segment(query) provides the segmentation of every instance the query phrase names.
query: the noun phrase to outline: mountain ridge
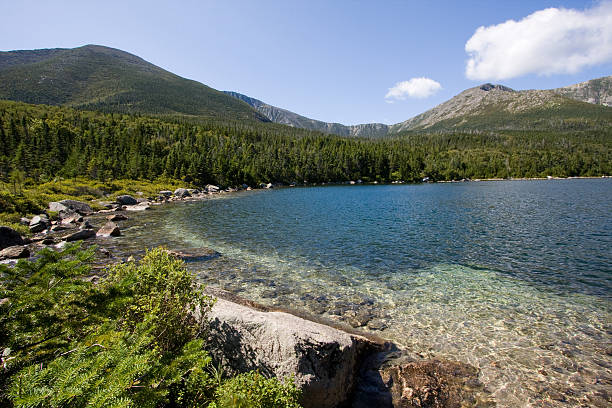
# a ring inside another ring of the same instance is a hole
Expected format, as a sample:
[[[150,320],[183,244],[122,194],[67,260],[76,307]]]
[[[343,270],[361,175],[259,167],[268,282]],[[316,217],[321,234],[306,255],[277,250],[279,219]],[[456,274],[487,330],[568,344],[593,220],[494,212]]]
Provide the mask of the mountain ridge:
[[[183,78],[125,51],[92,44],[80,47],[0,52],[0,98],[30,103],[68,106],[78,109],[224,120],[268,122],[348,137],[362,137],[377,138],[404,132],[518,129],[551,129],[578,126],[585,128],[612,125],[612,75],[550,90],[526,90],[516,91],[503,85],[485,84],[470,88],[429,110],[397,124],[368,123],[356,125],[346,125],[315,120],[236,92],[216,90],[196,81]]]
[[[539,124],[544,127],[563,121],[572,121],[579,120],[580,116],[572,116],[572,110],[585,114],[588,119],[598,120],[602,118],[612,123],[612,110],[602,109],[579,104],[584,103],[608,107],[612,106],[612,75],[552,90],[515,90],[503,85],[487,83],[467,89],[450,99],[429,110],[400,123],[389,125],[378,123],[355,125],[345,125],[314,120],[284,109],[270,105],[260,100],[233,91],[223,91],[227,94],[246,102],[273,122],[346,136],[382,137],[406,131],[473,129],[477,124],[488,123],[489,129],[495,128],[495,123],[480,116],[488,115],[501,123],[500,128],[533,126],[534,122],[529,116],[537,116],[538,113],[549,121]],[[559,110],[563,105],[570,108]],[[523,126],[518,122],[528,122]]]

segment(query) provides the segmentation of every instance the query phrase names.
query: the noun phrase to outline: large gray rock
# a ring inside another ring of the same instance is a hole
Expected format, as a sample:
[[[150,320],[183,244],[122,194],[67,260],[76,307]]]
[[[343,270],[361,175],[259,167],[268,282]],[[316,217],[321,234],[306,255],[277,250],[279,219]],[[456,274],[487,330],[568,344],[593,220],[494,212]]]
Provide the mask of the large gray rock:
[[[373,342],[361,336],[350,334],[332,327],[313,322],[282,312],[264,312],[222,299],[218,299],[210,314],[211,326],[209,343],[211,355],[230,373],[258,370],[266,375],[281,377],[295,376],[296,383],[303,391],[302,405],[306,408],[330,408],[340,406],[348,401],[355,386],[357,375],[363,356],[378,346]]]
[[[63,212],[69,212],[66,210],[71,210],[79,214],[84,215],[89,215],[93,213],[92,208],[86,203],[80,201],[67,199],[59,202],[49,202],[49,209],[58,213]]]
[[[188,189],[184,188],[178,188],[174,191],[174,195],[177,197],[181,198],[190,197],[191,195],[191,194]]]
[[[29,228],[31,232],[36,233],[41,232],[48,228],[50,224],[49,220],[46,215],[38,215],[33,217],[30,221]]]
[[[51,211],[59,213],[60,211],[64,211],[68,210],[68,207],[65,205],[59,202],[50,202],[48,206],[50,211]]]
[[[121,195],[116,198],[116,201],[122,205],[134,205],[138,204],[138,201],[133,197],[129,195]]]
[[[9,259],[27,258],[30,256],[30,252],[27,246],[11,246],[6,248],[5,248],[0,251],[0,260]]]
[[[209,185],[211,184],[207,185],[206,184],[205,190],[208,192],[212,193],[216,193],[220,191],[220,187],[219,187],[215,185]]]
[[[171,197],[173,193],[171,192],[173,191],[165,190],[161,190],[163,191],[159,191],[159,195],[160,195],[164,197]]]
[[[6,226],[0,226],[0,250],[11,246],[20,245],[24,244],[23,240],[21,236],[18,232],[11,228]]]
[[[121,235],[119,227],[114,222],[110,221],[109,221],[101,228],[100,228],[96,234],[96,236],[101,237],[112,237],[119,236]]]

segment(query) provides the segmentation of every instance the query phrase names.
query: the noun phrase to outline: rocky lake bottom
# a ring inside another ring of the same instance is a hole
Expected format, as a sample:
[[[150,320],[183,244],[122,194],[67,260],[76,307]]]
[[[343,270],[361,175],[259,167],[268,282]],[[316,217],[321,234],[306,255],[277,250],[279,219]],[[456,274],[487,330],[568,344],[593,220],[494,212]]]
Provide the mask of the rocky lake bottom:
[[[540,181],[469,183],[458,185],[314,187],[230,194],[203,201],[173,203],[135,214],[121,224],[122,237],[97,240],[116,257],[141,254],[144,249],[161,245],[188,253],[187,266],[196,272],[202,282],[263,304],[289,310],[297,310],[386,338],[423,357],[441,357],[477,366],[486,391],[499,407],[530,407],[610,406],[612,399],[612,237],[609,216],[612,211],[612,182],[602,180]]]

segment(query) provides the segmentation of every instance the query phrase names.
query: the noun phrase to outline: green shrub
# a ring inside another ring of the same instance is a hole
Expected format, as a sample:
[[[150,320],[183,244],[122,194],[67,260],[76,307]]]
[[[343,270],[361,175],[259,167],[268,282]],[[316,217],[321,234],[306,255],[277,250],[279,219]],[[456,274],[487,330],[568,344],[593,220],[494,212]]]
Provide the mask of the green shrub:
[[[152,325],[157,328],[153,334],[158,345],[164,350],[173,350],[185,343],[190,339],[199,337],[205,328],[205,317],[213,304],[213,299],[203,294],[196,282],[195,275],[186,269],[183,262],[168,254],[164,249],[159,248],[148,251],[144,257],[139,263],[133,262],[117,265],[112,269],[108,283],[121,291],[125,304],[124,316],[119,322],[129,328],[143,320],[146,315],[150,317]]]
[[[115,406],[157,407],[164,406],[205,406],[211,402],[216,384],[209,373],[210,358],[204,349],[202,336],[206,313],[213,302],[200,291],[192,274],[187,271],[182,263],[161,250],[149,251],[141,262],[127,264],[114,268],[109,278],[97,286],[81,278],[89,273],[88,261],[94,250],[81,251],[78,246],[71,246],[61,252],[42,250],[37,261],[20,261],[14,269],[0,264],[0,297],[8,299],[0,307],[0,348],[6,368],[0,382],[0,405],[21,407],[84,406],[98,407]],[[197,307],[201,312],[197,318],[191,315]]]
[[[282,382],[275,378],[266,378],[260,373],[254,371],[239,375],[224,382],[217,390],[215,394],[216,398],[214,403],[209,406],[209,408],[300,408],[298,402],[300,393],[292,379]]]

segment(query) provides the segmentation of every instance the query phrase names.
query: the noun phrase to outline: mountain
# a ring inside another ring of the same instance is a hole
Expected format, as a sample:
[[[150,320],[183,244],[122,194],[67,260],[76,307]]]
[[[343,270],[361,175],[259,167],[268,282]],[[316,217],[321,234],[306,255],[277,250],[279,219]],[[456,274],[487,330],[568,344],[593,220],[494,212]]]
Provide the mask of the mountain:
[[[270,120],[275,123],[283,124],[294,127],[312,130],[344,136],[367,137],[380,137],[385,136],[388,132],[389,127],[385,124],[377,123],[354,125],[344,125],[337,123],[329,123],[308,118],[287,110],[273,106],[261,101],[239,93],[231,91],[223,91],[228,95],[245,102],[254,108]]]
[[[60,105],[83,109],[115,112],[230,119],[270,121],[247,104],[198,82],[180,77],[127,52],[97,45],[87,45],[72,49],[47,49],[0,52],[0,98],[38,104]]]
[[[503,85],[485,84],[466,90],[449,100],[423,113],[405,121],[391,126],[377,123],[348,126],[337,123],[330,123],[314,120],[236,92],[224,91],[228,94],[247,103],[272,122],[344,136],[381,137],[407,131],[491,130],[510,129],[555,129],[579,126],[586,127],[612,125],[612,77],[605,77],[565,87],[549,90],[534,90],[516,91]]]
[[[553,92],[579,101],[612,107],[612,76],[608,76],[580,83],[561,88],[553,89]]]
[[[526,129],[586,129],[612,126],[612,77],[605,77],[557,89],[516,91],[502,85],[486,84],[466,90],[436,107],[403,122],[390,126],[378,123],[354,125],[350,126],[311,119],[235,92],[220,92],[196,81],[185,79],[124,51],[96,45],[88,45],[72,49],[49,49],[0,52],[0,98],[38,104],[61,105],[88,110],[238,121],[272,122],[293,127],[352,137],[382,137],[406,131],[432,132],[436,131]]]
[[[582,96],[593,95],[595,91],[587,91],[588,87],[578,87],[575,91],[570,87],[553,90],[534,90],[516,91],[503,85],[483,84],[483,85],[468,89],[447,101],[421,114],[401,123],[391,126],[389,133],[420,130],[433,131],[464,130],[537,129],[555,129],[580,126],[582,128],[608,126],[612,125],[612,108],[578,100]],[[605,91],[599,90],[597,95],[609,95],[610,87]]]

